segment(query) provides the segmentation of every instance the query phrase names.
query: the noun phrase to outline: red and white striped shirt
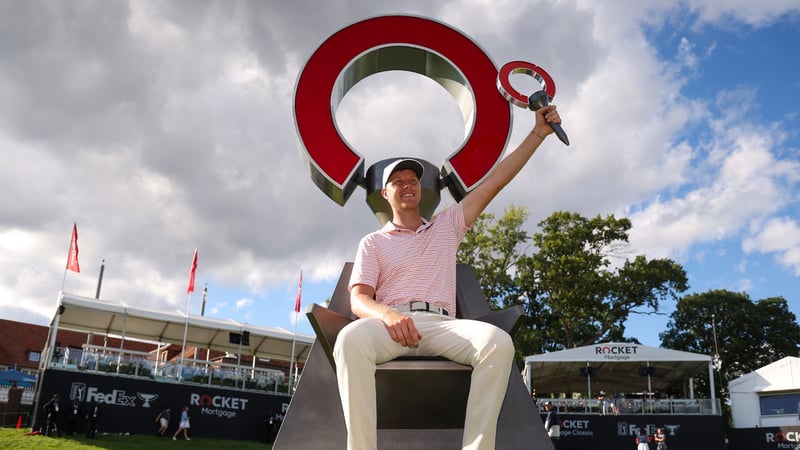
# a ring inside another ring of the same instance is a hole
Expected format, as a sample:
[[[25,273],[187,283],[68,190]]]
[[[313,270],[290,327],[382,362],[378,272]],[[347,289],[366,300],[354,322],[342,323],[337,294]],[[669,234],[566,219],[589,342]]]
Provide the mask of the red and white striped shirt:
[[[412,301],[425,301],[445,309],[455,318],[456,276],[456,257],[459,244],[468,230],[461,205],[459,202],[436,215],[430,222],[425,222],[416,230],[399,229],[389,221],[382,229],[365,236],[360,242],[349,284],[350,289],[357,284],[363,284],[375,288],[377,302],[390,307],[406,304]]]

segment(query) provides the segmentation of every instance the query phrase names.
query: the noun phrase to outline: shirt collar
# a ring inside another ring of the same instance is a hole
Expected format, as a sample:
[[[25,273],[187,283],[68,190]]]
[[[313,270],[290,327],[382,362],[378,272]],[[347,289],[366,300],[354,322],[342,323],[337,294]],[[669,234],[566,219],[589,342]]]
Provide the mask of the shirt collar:
[[[431,226],[432,222],[428,221],[423,217],[422,219],[423,223],[415,230],[411,230],[398,227],[393,222],[389,221],[382,227],[381,231],[385,233],[399,232],[413,232],[418,233],[426,229]]]

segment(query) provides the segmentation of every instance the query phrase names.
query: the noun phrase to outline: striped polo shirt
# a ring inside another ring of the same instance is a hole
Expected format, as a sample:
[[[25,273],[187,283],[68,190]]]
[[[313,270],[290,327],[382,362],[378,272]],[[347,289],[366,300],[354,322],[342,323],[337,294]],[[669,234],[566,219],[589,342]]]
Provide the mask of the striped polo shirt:
[[[412,301],[425,301],[445,309],[455,316],[456,277],[456,257],[459,244],[468,230],[460,202],[437,214],[430,222],[425,221],[417,230],[400,229],[390,222],[381,229],[365,236],[360,242],[349,284],[350,289],[357,284],[363,284],[375,288],[377,302],[390,307],[406,304]]]

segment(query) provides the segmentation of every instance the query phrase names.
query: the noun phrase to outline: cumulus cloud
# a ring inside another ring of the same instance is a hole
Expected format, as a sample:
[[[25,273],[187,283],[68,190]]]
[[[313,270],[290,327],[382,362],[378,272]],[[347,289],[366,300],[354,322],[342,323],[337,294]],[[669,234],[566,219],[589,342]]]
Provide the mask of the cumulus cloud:
[[[186,279],[194,247],[199,249],[197,282],[214,282],[212,315],[225,314],[227,306],[269,321],[262,308],[280,307],[261,298],[281,298],[290,309],[299,268],[306,268],[306,283],[333,283],[344,262],[352,259],[359,237],[378,226],[359,189],[343,208],[330,201],[309,179],[299,155],[293,120],[293,91],[298,71],[321,41],[348,23],[397,10],[394,2],[357,0],[341,4],[320,2],[81,2],[77,4],[26,0],[0,3],[0,166],[4,168],[0,201],[0,310],[47,322],[60,289],[93,295],[101,260],[106,264],[101,296],[154,308],[184,310]],[[746,253],[775,255],[780,264],[798,271],[797,243],[778,245],[774,237],[781,225],[790,236],[797,220],[786,209],[796,204],[797,164],[777,149],[790,138],[781,124],[754,121],[758,97],[751,86],[731,87],[707,97],[688,93],[689,73],[702,73],[706,59],[718,53],[720,44],[694,42],[692,32],[703,27],[764,26],[793,11],[781,1],[752,4],[693,0],[672,5],[637,2],[508,2],[462,1],[411,2],[403,12],[440,19],[471,36],[499,64],[518,59],[534,61],[554,76],[558,90],[555,98],[573,144],[568,149],[551,139],[489,209],[498,214],[509,204],[528,206],[533,224],[559,209],[593,215],[615,212],[632,217],[632,244],[650,256],[701,255],[700,244],[725,239],[742,240]],[[464,122],[452,99],[437,83],[409,73],[384,73],[360,82],[344,99],[335,116],[343,136],[371,163],[397,155],[420,156],[437,164],[464,141]],[[82,274],[63,273],[72,222],[79,223]],[[684,38],[668,54],[657,51],[649,33],[672,25]],[[531,112],[515,109],[512,147],[531,129]],[[673,18],[688,12],[692,26],[674,26]]]
[[[758,252],[775,254],[775,258],[782,265],[793,270],[795,275],[800,276],[800,225],[796,219],[785,217],[774,217],[763,223],[754,224],[751,230],[753,234],[744,240],[742,246],[745,253]]]

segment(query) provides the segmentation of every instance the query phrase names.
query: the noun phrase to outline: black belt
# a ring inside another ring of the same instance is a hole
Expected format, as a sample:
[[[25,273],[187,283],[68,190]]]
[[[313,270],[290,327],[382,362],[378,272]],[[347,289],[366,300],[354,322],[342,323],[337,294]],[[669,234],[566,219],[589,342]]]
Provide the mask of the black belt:
[[[404,312],[427,312],[439,314],[449,316],[449,312],[445,309],[429,303],[430,302],[421,302],[416,301],[405,304],[392,307],[397,311]]]

